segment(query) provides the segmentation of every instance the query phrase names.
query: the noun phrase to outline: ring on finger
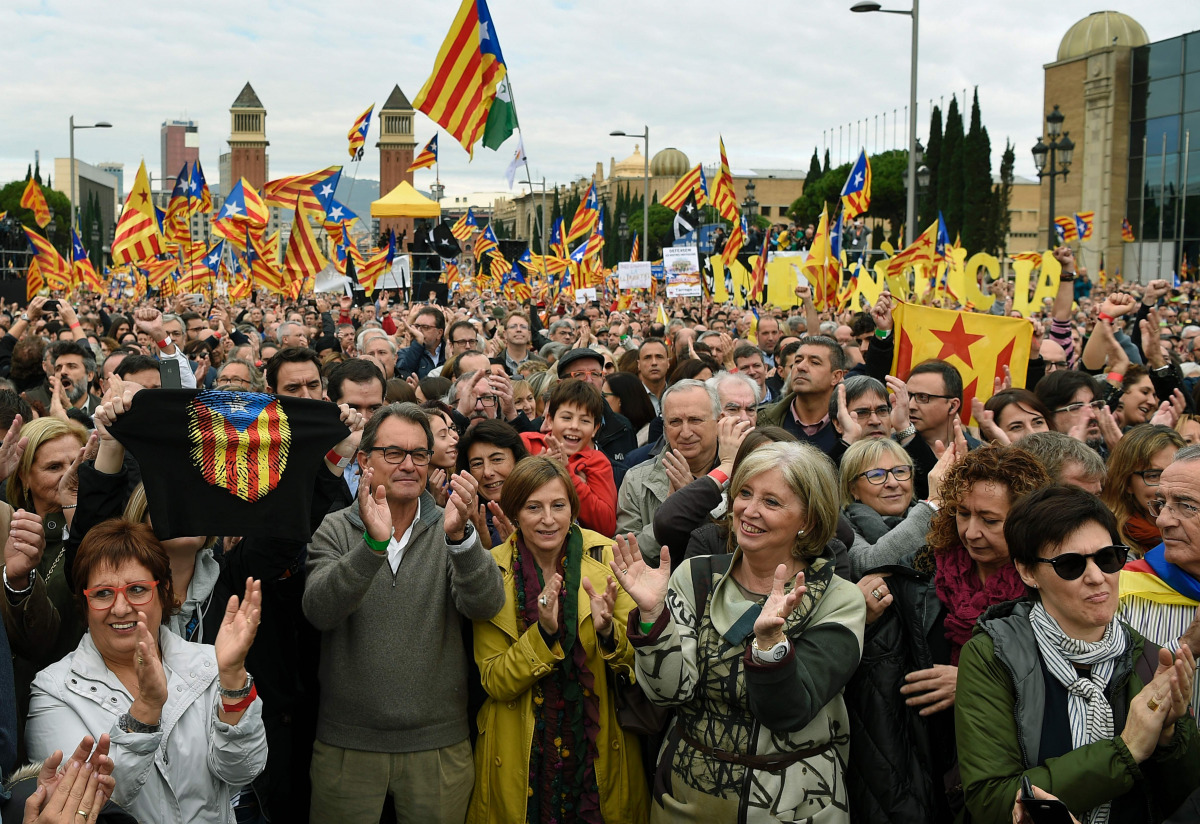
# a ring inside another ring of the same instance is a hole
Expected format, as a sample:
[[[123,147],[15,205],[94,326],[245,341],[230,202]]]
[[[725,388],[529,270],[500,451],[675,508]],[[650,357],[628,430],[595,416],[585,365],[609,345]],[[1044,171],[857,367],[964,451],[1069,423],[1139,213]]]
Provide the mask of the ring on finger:
[[[882,600],[883,595],[880,590],[877,588],[872,590],[871,594],[877,601]]]
[[[548,601],[547,597],[543,595],[544,596],[540,596],[538,600],[540,605],[544,606],[548,606]]]

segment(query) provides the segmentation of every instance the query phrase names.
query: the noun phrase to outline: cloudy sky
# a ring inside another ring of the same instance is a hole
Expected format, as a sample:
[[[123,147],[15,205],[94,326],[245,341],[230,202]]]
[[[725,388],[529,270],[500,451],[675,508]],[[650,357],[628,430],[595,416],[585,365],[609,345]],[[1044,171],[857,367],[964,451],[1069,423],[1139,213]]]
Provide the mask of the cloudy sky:
[[[870,151],[904,143],[903,127],[893,139],[894,112],[908,101],[910,22],[902,15],[850,14],[851,0],[761,0],[757,3],[693,0],[491,0],[490,7],[506,59],[534,178],[546,177],[551,184],[590,174],[596,162],[629,155],[635,141],[608,136],[615,128],[637,133],[648,123],[652,152],[674,145],[695,161],[716,162],[718,133],[723,135],[732,166],[806,169],[812,149],[832,137],[836,163],[838,126],[866,121],[862,140]],[[0,30],[7,31],[5,74],[0,86],[0,183],[21,176],[39,149],[44,169],[68,153],[68,116],[82,123],[109,120],[114,129],[77,132],[76,151],[81,161],[124,161],[128,182],[142,157],[156,176],[160,165],[159,128],[166,118],[188,118],[199,122],[202,162],[213,185],[229,131],[228,106],[249,80],[265,105],[272,177],[348,162],[345,132],[369,103],[381,104],[397,82],[411,100],[425,82],[459,0],[324,2],[261,0],[153,3],[124,0],[47,0],[1,4]],[[917,135],[927,133],[930,103],[977,86],[997,161],[1007,136],[1017,145],[1018,174],[1033,174],[1029,149],[1041,129],[1042,65],[1053,60],[1063,32],[1098,6],[1081,2],[926,0],[921,7]],[[449,195],[501,190],[515,137],[497,153],[479,147],[474,162],[444,134],[440,175]],[[1200,3],[1127,4],[1153,42],[1200,28]],[[367,179],[378,176],[377,128],[373,122],[365,160],[345,171]],[[419,113],[415,135],[423,144],[435,125]],[[431,182],[431,172],[418,172],[419,188]]]

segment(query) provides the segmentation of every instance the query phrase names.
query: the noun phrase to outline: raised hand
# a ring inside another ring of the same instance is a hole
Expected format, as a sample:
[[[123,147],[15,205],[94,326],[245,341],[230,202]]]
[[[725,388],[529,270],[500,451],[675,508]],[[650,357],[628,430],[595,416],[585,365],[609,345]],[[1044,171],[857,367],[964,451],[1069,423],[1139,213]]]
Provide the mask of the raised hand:
[[[94,460],[98,452],[100,444],[100,434],[94,430],[89,436],[85,444],[73,459],[67,471],[61,477],[57,486],[57,495],[58,503],[62,506],[70,506],[75,504],[77,500],[79,480],[78,476],[80,464],[85,461]]]
[[[436,504],[444,508],[448,500],[449,494],[447,487],[447,474],[445,470],[441,468],[434,468],[429,472],[428,483],[428,488]]]
[[[28,445],[28,438],[20,436],[20,431],[24,422],[22,416],[17,414],[0,444],[0,477],[8,478],[17,470],[25,449]]]
[[[41,516],[34,512],[18,509],[12,515],[9,532],[4,545],[5,574],[9,583],[14,589],[21,590],[28,588],[30,574],[41,562],[45,549],[46,543]]]
[[[227,604],[225,614],[215,641],[215,652],[222,685],[225,689],[242,689],[245,684],[245,658],[255,638],[261,618],[262,595],[261,582],[247,577],[243,599],[239,602],[238,596],[231,596]]]
[[[1009,445],[1011,441],[1005,432],[996,424],[994,413],[985,409],[984,404],[977,398],[973,398],[971,403],[973,416],[978,424],[980,433],[985,440],[1004,445]]]
[[[515,527],[497,502],[490,500],[487,504],[487,509],[492,515],[492,524],[501,540],[506,541],[515,531]]]
[[[861,438],[862,428],[855,417],[850,414],[847,408],[845,383],[840,381],[837,387],[837,402],[838,406],[837,419],[842,432],[842,440],[847,444],[853,444]]]
[[[695,479],[686,460],[678,450],[672,449],[664,452],[663,459],[663,466],[669,480],[669,495],[675,492],[691,483]]]
[[[910,400],[905,382],[891,375],[886,375],[885,380],[887,387],[891,389],[893,394],[888,398],[891,406],[891,423],[894,430],[899,433],[908,428],[910,424]]]
[[[360,514],[367,532],[375,542],[390,541],[393,533],[392,517],[386,499],[385,489],[383,485],[373,486],[374,476],[374,468],[368,465],[363,471],[359,481],[358,498]]]
[[[875,304],[871,307],[870,314],[875,324],[877,329],[888,331],[894,329],[894,320],[892,314],[893,303],[891,295],[885,292],[881,294]]]
[[[789,577],[786,564],[779,564],[775,570],[772,589],[754,625],[755,642],[759,649],[765,650],[779,643],[783,637],[783,627],[806,590],[803,570],[796,574],[792,591],[785,593],[785,585]]]
[[[52,794],[48,794],[45,787],[39,785],[26,801],[24,809],[23,824],[94,824],[106,800],[106,793],[101,789],[100,776],[88,762],[71,761],[65,771],[61,780]]]
[[[1150,420],[1150,424],[1160,424],[1173,428],[1180,417],[1186,409],[1186,401],[1181,391],[1177,387],[1173,392],[1171,398],[1162,402],[1155,414]]]
[[[99,743],[90,735],[85,735],[67,763],[88,764],[98,777],[98,790],[103,792],[105,803],[115,788],[115,780],[111,776],[115,764],[109,754],[111,742],[107,733],[100,736]],[[60,765],[65,762],[62,750],[57,750],[44,761],[37,777],[37,787],[48,797],[54,794],[66,772],[66,768],[59,770]]]
[[[617,590],[616,581],[611,576],[607,578],[607,585],[602,592],[597,592],[587,577],[583,577],[582,585],[590,600],[593,623],[598,636],[605,638],[610,638],[613,631],[613,619]]]
[[[560,441],[553,434],[547,434],[545,438],[545,448],[542,454],[563,465],[566,466],[568,462],[568,457],[565,449]]]
[[[449,540],[457,542],[463,539],[466,527],[478,499],[478,482],[468,471],[462,471],[450,477],[451,493],[445,509],[443,525],[445,534]]]
[[[741,446],[746,436],[755,427],[753,422],[731,417],[723,417],[718,422],[718,459],[720,464],[729,466],[731,468],[737,453]]]
[[[656,620],[664,607],[670,576],[670,555],[668,547],[662,545],[658,568],[652,567],[645,562],[635,535],[630,533],[625,536],[617,535],[613,549],[614,559],[610,564],[616,580],[638,605],[641,621],[652,622]]]
[[[1114,318],[1124,315],[1135,310],[1137,306],[1137,301],[1130,295],[1118,292],[1108,295],[1101,305],[1099,311]]]
[[[168,693],[167,679],[160,657],[157,640],[148,628],[148,621],[145,613],[139,611],[136,633],[137,641],[133,662],[138,683],[138,696],[131,706],[129,712],[132,717],[144,724],[151,725],[158,724]]]
[[[558,620],[558,600],[563,583],[563,578],[561,574],[556,572],[550,577],[538,598],[538,605],[539,623],[543,631],[548,635],[553,636],[557,635],[559,629]]]

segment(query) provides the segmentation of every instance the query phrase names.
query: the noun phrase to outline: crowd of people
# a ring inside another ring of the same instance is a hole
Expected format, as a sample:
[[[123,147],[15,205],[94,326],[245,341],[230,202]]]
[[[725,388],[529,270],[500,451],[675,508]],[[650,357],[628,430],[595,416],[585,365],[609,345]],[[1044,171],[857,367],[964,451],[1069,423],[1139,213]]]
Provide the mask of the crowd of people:
[[[1197,658],[1200,653],[1200,308],[1190,284],[1088,285],[1065,246],[1058,296],[1030,320],[1034,340],[1023,386],[999,378],[989,400],[971,402],[954,361],[930,360],[891,375],[896,335],[891,294],[860,310],[819,313],[805,285],[790,306],[740,307],[684,298],[617,311],[594,303],[530,307],[462,290],[443,306],[409,295],[219,298],[71,295],[0,307],[0,526],[4,539],[0,690],[4,822],[613,822],[1032,822],[1031,797],[1089,823],[1195,821],[1200,815]]]

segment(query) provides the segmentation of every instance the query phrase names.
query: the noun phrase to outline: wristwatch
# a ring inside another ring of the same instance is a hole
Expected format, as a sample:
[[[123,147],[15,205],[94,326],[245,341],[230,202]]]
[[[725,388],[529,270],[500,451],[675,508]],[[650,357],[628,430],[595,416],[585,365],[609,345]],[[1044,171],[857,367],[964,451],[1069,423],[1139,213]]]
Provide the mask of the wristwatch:
[[[460,546],[470,541],[475,531],[474,526],[469,520],[465,526],[463,536],[461,540],[456,541],[452,539],[447,535],[446,538],[447,545]]]
[[[124,732],[129,733],[150,734],[159,732],[161,728],[161,723],[151,724],[145,724],[132,717],[127,711],[118,717],[117,726]]]
[[[252,675],[247,672],[247,683],[243,688],[236,690],[227,690],[220,687],[220,694],[222,698],[231,701],[238,701],[247,697],[253,688],[254,680]]]
[[[758,647],[756,638],[751,644],[751,653],[754,660],[759,663],[768,664],[778,663],[786,656],[790,648],[790,643],[786,635],[783,639],[773,646],[766,650],[762,650]]]
[[[916,429],[915,425],[910,423],[908,427],[896,433],[896,438],[899,442],[916,434]]]

